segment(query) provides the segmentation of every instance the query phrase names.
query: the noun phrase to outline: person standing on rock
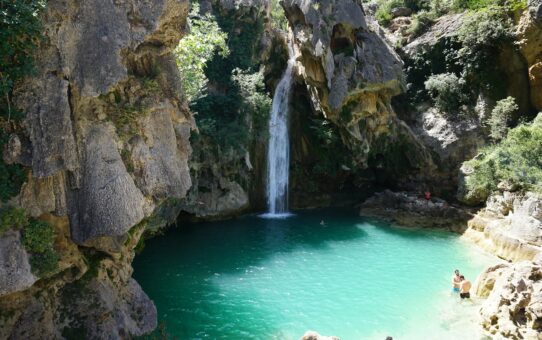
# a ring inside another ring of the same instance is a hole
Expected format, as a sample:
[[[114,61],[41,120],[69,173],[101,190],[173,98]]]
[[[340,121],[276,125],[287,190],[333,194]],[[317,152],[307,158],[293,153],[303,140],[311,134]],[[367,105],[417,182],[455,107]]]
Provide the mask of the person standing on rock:
[[[455,293],[459,293],[460,291],[461,276],[459,271],[457,268],[454,272],[454,274],[452,277],[452,291]]]
[[[465,279],[466,278],[462,275],[459,277],[461,278],[460,291],[460,295],[461,299],[466,299],[470,298],[470,290],[472,285],[470,281]]]

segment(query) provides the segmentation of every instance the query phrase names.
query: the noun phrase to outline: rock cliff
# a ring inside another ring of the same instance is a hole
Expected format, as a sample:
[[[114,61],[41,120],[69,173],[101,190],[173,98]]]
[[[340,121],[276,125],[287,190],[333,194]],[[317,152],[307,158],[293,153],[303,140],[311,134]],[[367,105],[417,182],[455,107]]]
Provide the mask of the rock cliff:
[[[409,169],[419,170],[431,165],[431,157],[407,125],[397,118],[391,106],[391,97],[402,92],[404,88],[402,62],[386,42],[379,26],[373,20],[368,20],[359,1],[349,0],[323,1],[316,3],[303,0],[287,0],[282,3],[293,32],[295,45],[300,52],[298,63],[298,70],[303,82],[306,86],[312,109],[316,116],[323,116],[338,128],[342,142],[351,152],[351,160],[347,167],[367,168],[371,162],[377,168],[380,158],[386,158],[392,162],[399,163],[405,172]],[[393,159],[393,152],[402,154],[403,158]],[[397,145],[409,152],[398,151]]]
[[[42,16],[45,38],[40,44],[36,59],[36,74],[18,84],[14,90],[16,106],[26,114],[21,130],[10,137],[4,160],[28,167],[30,174],[19,195],[10,202],[23,208],[29,216],[52,226],[54,235],[52,246],[59,259],[55,270],[45,275],[38,275],[33,265],[39,254],[29,254],[21,244],[21,237],[30,231],[9,230],[0,235],[0,338],[124,338],[145,334],[156,327],[156,308],[131,276],[133,251],[146,225],[167,223],[167,216],[161,216],[161,207],[184,197],[191,185],[188,162],[191,151],[189,139],[194,122],[183,98],[175,62],[170,53],[185,32],[188,0],[161,0],[152,2],[124,1],[67,2],[51,0]]]

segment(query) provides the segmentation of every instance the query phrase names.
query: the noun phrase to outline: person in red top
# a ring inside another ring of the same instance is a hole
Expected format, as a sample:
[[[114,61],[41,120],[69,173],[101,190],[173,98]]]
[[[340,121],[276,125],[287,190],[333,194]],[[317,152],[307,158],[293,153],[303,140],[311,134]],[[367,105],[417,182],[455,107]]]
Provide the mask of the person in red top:
[[[431,195],[429,191],[427,191],[429,190],[425,191],[425,198],[427,202],[429,202],[431,198]]]

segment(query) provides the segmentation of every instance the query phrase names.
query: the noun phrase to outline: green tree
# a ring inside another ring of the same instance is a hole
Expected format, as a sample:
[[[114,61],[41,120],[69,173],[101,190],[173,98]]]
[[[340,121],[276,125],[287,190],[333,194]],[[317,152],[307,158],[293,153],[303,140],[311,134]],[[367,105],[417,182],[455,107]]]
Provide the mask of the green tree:
[[[465,102],[466,98],[464,94],[465,89],[465,81],[452,73],[442,73],[444,74],[431,75],[425,82],[425,88],[431,95],[434,100],[437,107],[441,112],[450,114],[460,109],[461,104]]]
[[[199,96],[206,85],[208,81],[204,71],[208,61],[217,53],[224,58],[230,53],[226,42],[227,38],[227,34],[222,31],[218,25],[214,16],[209,13],[200,16],[199,5],[193,2],[191,11],[188,19],[191,29],[189,34],[182,39],[174,51],[181,76],[185,94],[188,100],[192,101]]]
[[[492,111],[488,122],[490,127],[490,136],[493,140],[497,142],[505,138],[509,130],[508,125],[510,119],[513,113],[519,109],[518,105],[515,103],[515,99],[510,96],[506,98],[497,102],[496,105]]]
[[[0,0],[0,85],[1,115],[11,118],[12,109],[11,102],[11,93],[15,81],[29,74],[34,70],[33,57],[36,48],[41,38],[42,25],[39,19],[39,12],[45,8],[45,1],[41,0]]]

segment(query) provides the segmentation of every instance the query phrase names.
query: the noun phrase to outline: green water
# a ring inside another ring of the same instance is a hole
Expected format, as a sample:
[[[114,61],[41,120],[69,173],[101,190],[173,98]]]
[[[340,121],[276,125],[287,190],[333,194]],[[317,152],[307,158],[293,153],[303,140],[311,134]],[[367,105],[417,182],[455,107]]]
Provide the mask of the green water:
[[[458,268],[473,282],[482,269],[496,260],[478,252],[453,234],[435,231],[407,230],[365,220],[348,211],[325,211],[301,212],[285,220],[272,220],[249,216],[233,221],[188,225],[168,231],[166,235],[147,241],[145,251],[134,260],[135,278],[157,305],[160,322],[164,323],[169,334],[180,339],[298,339],[307,330],[315,330],[322,334],[339,336],[343,339],[384,339],[388,334],[398,339],[478,339],[477,315],[478,301],[462,302],[451,291],[450,280],[453,269]]]

